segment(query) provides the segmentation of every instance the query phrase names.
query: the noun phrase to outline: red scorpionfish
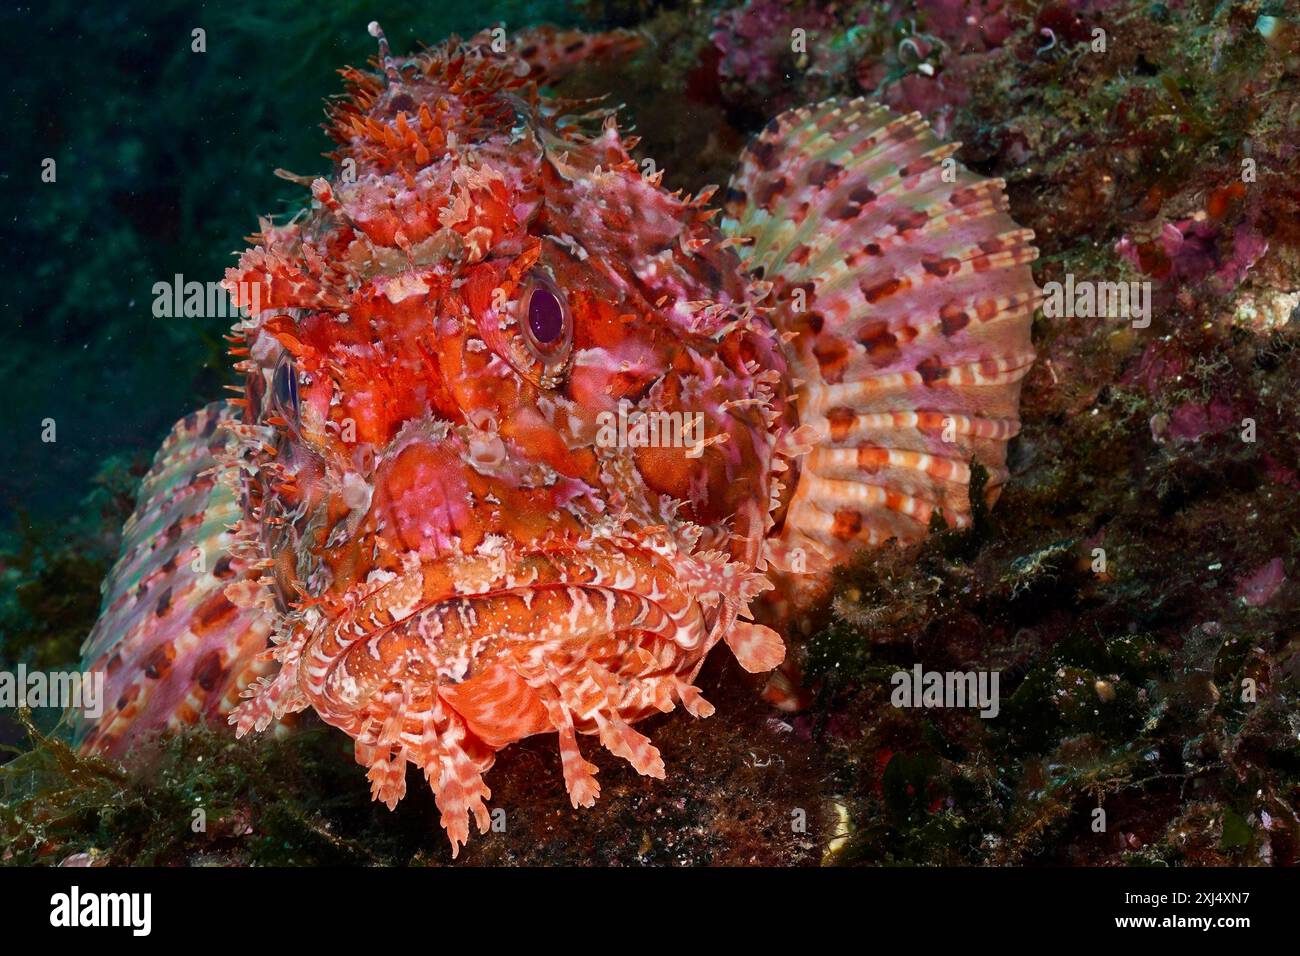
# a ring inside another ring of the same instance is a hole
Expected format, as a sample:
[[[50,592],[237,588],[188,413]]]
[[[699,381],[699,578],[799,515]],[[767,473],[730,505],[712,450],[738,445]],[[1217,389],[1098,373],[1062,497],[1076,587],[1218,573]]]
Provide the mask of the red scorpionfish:
[[[572,805],[591,806],[600,788],[578,742],[586,734],[648,776],[666,775],[660,753],[633,724],[679,705],[697,718],[713,711],[692,680],[719,641],[752,673],[775,669],[786,651],[774,625],[859,547],[920,539],[936,513],[952,526],[969,524],[971,463],[987,469],[990,503],[1006,479],[1005,442],[1017,433],[1020,383],[1033,362],[1029,325],[1040,295],[1031,276],[1032,234],[1009,219],[1002,183],[967,172],[917,115],[899,117],[861,100],[829,102],[777,116],[745,151],[716,221],[709,196],[671,194],[632,157],[610,111],[544,97],[539,87],[585,56],[625,56],[640,40],[622,33],[588,37],[541,28],[506,44],[489,34],[398,59],[381,39],[377,71],[345,70],[349,94],[330,109],[335,175],[310,181],[311,207],[283,226],[266,222],[224,284],[247,314],[232,330],[241,397],[197,410],[175,426],[144,482],[83,663],[106,674],[106,711],[78,729],[83,750],[122,757],[143,734],[204,720],[231,721],[242,736],[307,708],[352,737],[376,798],[393,808],[405,793],[407,763],[424,770],[454,852],[469,838],[469,818],[488,828],[486,773],[497,751],[533,734],[555,733]]]

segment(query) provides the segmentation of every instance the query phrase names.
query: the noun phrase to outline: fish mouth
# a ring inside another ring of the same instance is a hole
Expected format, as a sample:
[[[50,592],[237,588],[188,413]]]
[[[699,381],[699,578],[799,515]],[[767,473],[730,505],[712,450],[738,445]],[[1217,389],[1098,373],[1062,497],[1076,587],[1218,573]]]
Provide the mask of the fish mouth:
[[[663,688],[691,681],[716,639],[716,622],[725,609],[704,608],[664,556],[649,550],[611,545],[507,553],[503,551],[411,562],[399,573],[382,574],[346,609],[317,627],[303,648],[299,666],[300,686],[323,720],[364,736],[367,713],[378,696],[384,711],[398,692],[409,702],[433,695],[452,703],[461,695],[459,688],[504,669],[532,687],[582,681],[574,672],[605,663],[620,681],[624,699],[614,703],[635,719],[644,712],[672,710],[673,700],[663,698]],[[528,727],[501,727],[492,737],[512,736]],[[506,725],[529,722],[517,715],[501,715]]]

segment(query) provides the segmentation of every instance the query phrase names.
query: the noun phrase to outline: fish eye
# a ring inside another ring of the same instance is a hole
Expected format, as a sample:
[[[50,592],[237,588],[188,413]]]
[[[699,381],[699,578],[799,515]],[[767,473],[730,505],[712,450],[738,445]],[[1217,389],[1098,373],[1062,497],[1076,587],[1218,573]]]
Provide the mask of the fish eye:
[[[535,277],[527,294],[524,321],[522,325],[525,340],[537,359],[549,365],[560,353],[566,352],[572,335],[572,323],[567,304],[560,290],[547,278]]]
[[[299,417],[299,399],[296,367],[291,356],[286,352],[281,357],[274,371],[271,388],[272,409],[292,425],[297,425]]]

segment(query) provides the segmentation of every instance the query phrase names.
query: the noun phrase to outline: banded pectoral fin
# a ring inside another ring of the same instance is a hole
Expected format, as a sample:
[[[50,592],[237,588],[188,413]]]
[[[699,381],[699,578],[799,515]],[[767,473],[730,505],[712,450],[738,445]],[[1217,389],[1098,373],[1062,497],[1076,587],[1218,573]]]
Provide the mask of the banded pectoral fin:
[[[239,703],[241,689],[276,665],[263,659],[275,612],[258,580],[257,552],[236,533],[241,518],[233,437],[224,426],[238,416],[233,407],[218,401],[178,421],[157,454],[139,492],[136,509],[124,528],[121,555],[104,583],[101,614],[82,648],[82,672],[103,673],[102,706],[77,716],[76,737],[83,750],[117,756],[152,732],[204,721],[225,724],[226,715]]]
[[[901,117],[866,101],[831,101],[778,116],[746,151],[728,192],[725,232],[745,241],[745,264],[764,279],[773,320],[785,336],[801,426],[816,436],[803,458],[779,537],[765,555],[782,569],[811,576],[862,548],[894,540],[907,543],[922,539],[936,515],[950,526],[969,527],[972,465],[980,465],[989,476],[983,492],[990,505],[1007,478],[1006,443],[1019,432],[1019,388],[1034,359],[1030,324],[1040,296],[1031,272],[1033,234],[1010,219],[1003,181],[980,178],[956,161],[957,144],[942,144],[917,113]]]

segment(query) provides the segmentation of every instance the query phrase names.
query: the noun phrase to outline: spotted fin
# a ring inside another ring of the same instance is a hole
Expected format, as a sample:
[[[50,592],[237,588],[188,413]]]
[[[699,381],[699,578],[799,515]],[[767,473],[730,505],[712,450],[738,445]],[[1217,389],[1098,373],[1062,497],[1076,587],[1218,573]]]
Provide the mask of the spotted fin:
[[[646,38],[635,31],[623,29],[591,33],[574,29],[563,29],[544,24],[514,32],[508,36],[501,27],[485,30],[469,41],[469,45],[513,55],[527,65],[529,77],[541,84],[556,83],[585,66],[615,63],[625,60],[645,46]]]
[[[241,516],[231,456],[225,455],[233,439],[223,426],[238,414],[228,404],[214,403],[178,422],[159,451],[139,493],[136,509],[124,528],[121,555],[103,586],[104,598],[100,616],[82,649],[82,670],[105,673],[104,712],[97,721],[84,721],[76,728],[80,745],[88,751],[120,755],[143,733],[200,721],[220,722],[239,701],[239,691],[274,665],[254,659],[266,648],[274,611],[243,599],[241,595],[264,595],[263,589],[250,585],[256,574],[251,557],[241,552],[234,529]]]
[[[741,254],[760,282],[773,286],[765,301],[786,338],[801,422],[817,430],[813,449],[799,461],[799,474],[779,536],[769,542],[769,558],[780,568],[811,571],[842,560],[857,548],[895,539],[907,543],[923,537],[935,513],[957,528],[969,524],[971,462],[988,469],[986,492],[990,504],[1006,480],[1006,441],[1019,432],[1019,385],[1033,363],[1030,324],[1040,297],[1029,266],[1036,257],[1032,233],[1010,219],[1002,181],[980,178],[951,159],[958,145],[941,143],[917,113],[902,117],[860,100],[833,100],[778,116],[746,151],[727,194],[724,230],[744,243]]]

